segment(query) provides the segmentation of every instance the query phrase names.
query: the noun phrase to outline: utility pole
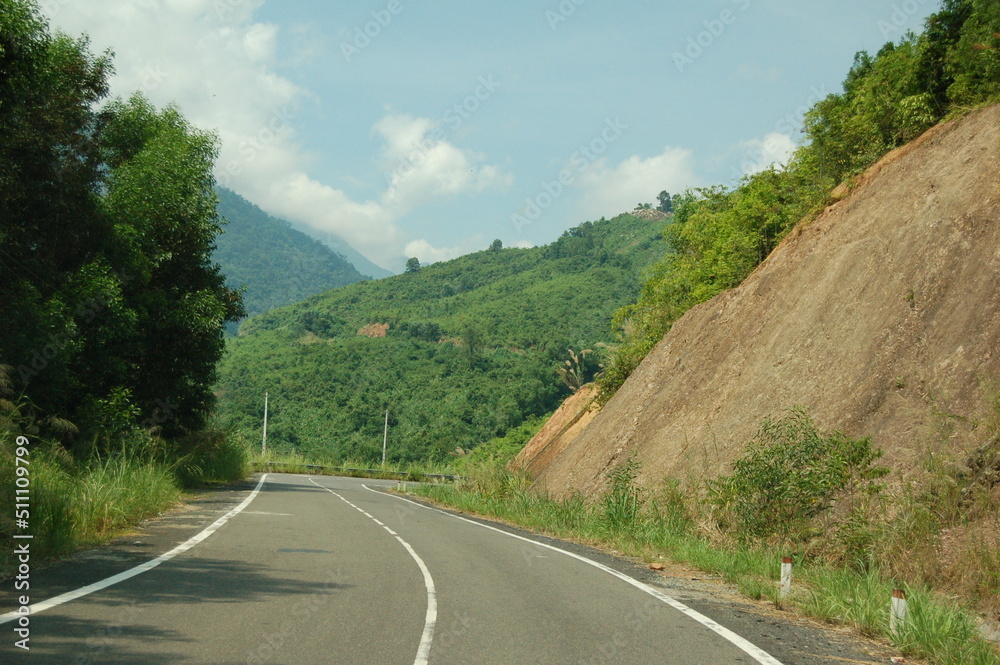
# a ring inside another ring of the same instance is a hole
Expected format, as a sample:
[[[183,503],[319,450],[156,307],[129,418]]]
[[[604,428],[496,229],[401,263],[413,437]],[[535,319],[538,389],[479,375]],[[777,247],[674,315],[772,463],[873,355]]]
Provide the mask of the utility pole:
[[[386,461],[387,438],[388,424],[389,411],[386,409],[385,422],[384,435],[382,457],[382,464],[384,468]]]
[[[263,429],[262,452],[262,456],[266,454],[267,426],[268,402],[268,394],[269,393],[265,392],[265,401],[264,414]]]

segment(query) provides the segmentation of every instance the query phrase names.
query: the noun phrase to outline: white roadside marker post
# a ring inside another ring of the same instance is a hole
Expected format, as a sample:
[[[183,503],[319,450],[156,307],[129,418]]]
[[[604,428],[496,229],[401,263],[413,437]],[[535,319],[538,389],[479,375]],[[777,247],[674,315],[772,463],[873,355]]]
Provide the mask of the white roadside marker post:
[[[891,602],[890,625],[890,632],[892,636],[899,638],[904,628],[907,614],[907,603],[905,590],[900,589],[893,589]]]
[[[783,599],[787,598],[791,593],[792,575],[792,567],[793,561],[792,557],[784,557],[782,562],[781,571],[781,584],[779,597]]]

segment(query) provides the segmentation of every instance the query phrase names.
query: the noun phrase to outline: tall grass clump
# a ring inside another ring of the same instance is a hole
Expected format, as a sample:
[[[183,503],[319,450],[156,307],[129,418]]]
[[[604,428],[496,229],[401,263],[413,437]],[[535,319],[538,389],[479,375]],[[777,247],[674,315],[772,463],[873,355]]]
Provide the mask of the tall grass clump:
[[[630,457],[611,471],[608,475],[609,485],[601,500],[601,518],[603,523],[611,533],[625,532],[638,526],[640,519],[640,512],[643,506],[642,490],[635,483],[639,468],[639,461],[634,457]]]
[[[6,385],[0,380],[0,578],[12,570],[13,534],[18,531],[14,516],[16,480],[15,443],[20,435],[28,439],[29,501],[29,532],[32,536],[32,554],[38,561],[60,557],[82,547],[100,543],[142,520],[154,516],[182,498],[182,488],[218,481],[232,481],[246,476],[249,459],[245,444],[233,433],[210,429],[180,440],[166,441],[144,430],[124,428],[115,431],[115,437],[82,441],[80,449],[89,451],[82,457],[72,455],[61,443],[44,437],[40,432],[57,428],[72,431],[73,424],[51,418],[41,420],[34,408],[25,399],[14,399]]]
[[[160,512],[180,499],[181,489],[173,470],[166,465],[135,457],[115,456],[83,462],[73,459],[57,444],[39,442],[30,444],[30,532],[33,536],[32,551],[40,559],[59,557],[81,547],[101,542],[126,527]],[[14,462],[9,443],[4,435],[3,447],[0,458],[0,541],[12,545],[15,525],[11,517],[14,513]],[[0,573],[8,572],[12,563],[8,553],[14,551],[12,546],[3,549],[0,560]]]
[[[182,438],[177,443],[178,456],[174,464],[178,478],[183,485],[188,486],[210,483],[228,483],[243,479],[251,472],[252,460],[249,442],[243,434],[232,429],[223,429],[216,427],[211,427]]]

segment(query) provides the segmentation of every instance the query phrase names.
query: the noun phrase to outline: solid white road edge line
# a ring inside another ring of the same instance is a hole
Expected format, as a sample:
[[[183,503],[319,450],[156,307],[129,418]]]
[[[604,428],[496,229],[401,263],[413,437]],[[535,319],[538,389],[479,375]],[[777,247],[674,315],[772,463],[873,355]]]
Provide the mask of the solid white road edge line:
[[[505,531],[489,525],[478,522],[386,492],[373,489],[364,483],[362,486],[368,491],[397,499],[425,509],[429,510],[541,547],[560,553],[595,567],[623,581],[665,603],[713,631],[746,653],[762,665],[783,665],[781,662],[743,637],[668,595],[616,570],[578,554],[538,541]]]
[[[416,563],[422,572],[427,593],[427,609],[425,617],[425,625],[415,660],[413,665],[427,665],[437,618],[436,588],[432,577],[426,565],[409,543],[402,539],[397,533],[373,516],[333,490],[318,484],[310,477],[310,482],[332,494],[379,525],[396,539],[407,551]]]
[[[100,581],[29,606],[30,616],[91,594],[146,572],[187,551],[206,539],[233,517],[241,512],[250,504],[260,491],[268,474],[264,474],[251,494],[241,503],[195,536],[167,552],[147,562]],[[16,620],[21,615],[15,611],[0,615],[0,625]]]

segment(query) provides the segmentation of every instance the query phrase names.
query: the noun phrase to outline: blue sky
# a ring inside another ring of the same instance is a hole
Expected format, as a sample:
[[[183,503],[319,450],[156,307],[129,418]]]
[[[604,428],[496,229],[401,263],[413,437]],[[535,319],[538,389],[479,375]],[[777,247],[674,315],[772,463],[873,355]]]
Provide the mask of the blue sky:
[[[44,0],[40,5],[55,27],[71,34],[88,33],[94,50],[114,49],[117,57],[113,94],[125,96],[138,89],[159,105],[176,103],[194,124],[218,132],[221,143],[217,179],[268,211],[302,227],[336,233],[377,263],[399,271],[409,255],[430,263],[484,248],[497,237],[507,246],[544,244],[581,222],[630,210],[639,202],[654,202],[659,191],[737,182],[740,176],[784,159],[799,139],[801,112],[824,95],[837,92],[857,50],[876,50],[908,29],[920,31],[924,18],[938,8],[937,0],[708,0],[704,1],[508,0],[363,0],[351,3],[296,0]]]

